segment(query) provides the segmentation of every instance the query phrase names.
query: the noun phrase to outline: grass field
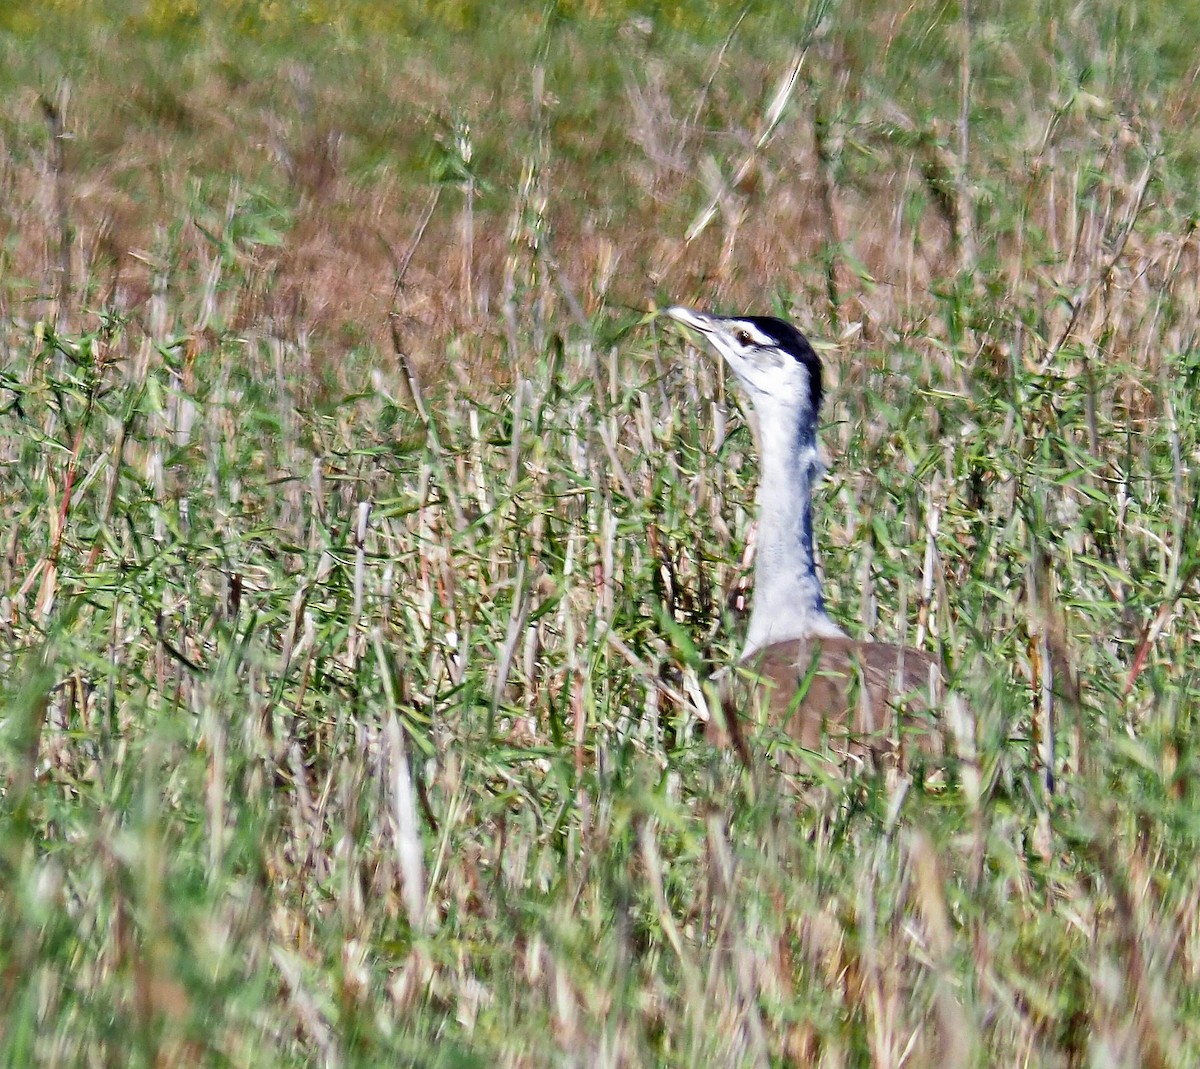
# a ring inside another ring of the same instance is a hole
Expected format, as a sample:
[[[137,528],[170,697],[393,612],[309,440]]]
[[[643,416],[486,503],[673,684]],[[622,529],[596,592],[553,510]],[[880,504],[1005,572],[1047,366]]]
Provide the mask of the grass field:
[[[57,2],[10,4],[0,21],[0,1065],[23,1066],[907,1066],[1188,1067],[1200,1063],[1200,552],[1195,525],[1200,480],[1197,4],[758,4],[712,11],[702,5],[161,4]],[[849,632],[938,652],[963,699],[945,713],[953,761],[936,777],[857,769],[782,775],[765,737],[753,771],[697,735],[707,671],[735,660],[745,619],[756,456],[744,412],[721,368],[650,314],[674,302],[790,316],[819,346],[829,385],[816,523],[830,610]]]

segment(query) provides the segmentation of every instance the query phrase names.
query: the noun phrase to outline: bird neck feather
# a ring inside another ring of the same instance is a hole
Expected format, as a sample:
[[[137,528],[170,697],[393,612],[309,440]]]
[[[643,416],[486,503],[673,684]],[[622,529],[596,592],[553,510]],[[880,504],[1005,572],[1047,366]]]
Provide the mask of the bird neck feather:
[[[744,658],[775,642],[812,636],[832,637],[845,635],[826,613],[819,575],[816,567],[812,522],[812,490],[822,470],[817,451],[815,413],[797,415],[758,405],[758,430],[761,471],[757,499],[759,520],[753,605]]]

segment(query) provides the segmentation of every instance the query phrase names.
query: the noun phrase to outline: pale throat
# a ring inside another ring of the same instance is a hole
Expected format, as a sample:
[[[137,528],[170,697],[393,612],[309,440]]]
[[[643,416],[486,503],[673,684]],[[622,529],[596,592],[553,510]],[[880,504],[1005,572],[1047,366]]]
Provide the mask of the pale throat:
[[[815,559],[812,519],[812,492],[822,470],[817,451],[815,415],[762,404],[754,406],[760,455],[760,480],[757,495],[758,527],[752,612],[743,659],[774,642],[810,637],[839,637],[845,634],[827,615]]]

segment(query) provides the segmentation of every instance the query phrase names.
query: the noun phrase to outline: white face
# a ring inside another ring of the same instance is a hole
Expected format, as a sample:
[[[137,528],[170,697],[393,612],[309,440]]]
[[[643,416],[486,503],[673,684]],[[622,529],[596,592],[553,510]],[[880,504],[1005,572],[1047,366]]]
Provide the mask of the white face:
[[[812,409],[812,386],[808,367],[789,352],[781,348],[778,341],[749,320],[711,316],[687,308],[675,306],[666,310],[667,315],[701,333],[726,361],[750,396],[756,408],[780,406],[789,409]]]

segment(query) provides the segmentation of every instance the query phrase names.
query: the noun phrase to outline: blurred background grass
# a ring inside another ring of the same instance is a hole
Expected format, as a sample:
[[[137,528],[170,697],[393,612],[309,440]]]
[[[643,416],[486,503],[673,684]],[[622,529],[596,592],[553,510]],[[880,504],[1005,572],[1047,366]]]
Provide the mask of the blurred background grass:
[[[0,1049],[10,1065],[1193,1065],[1197,1059],[1197,544],[1197,10],[1194,4],[649,5],[137,4],[10,3],[0,10],[0,696]],[[818,343],[831,383],[817,524],[831,609],[851,633],[935,649],[970,704],[949,730],[958,759],[944,776],[748,773],[695,737],[704,665],[731,662],[743,623],[754,443],[720,368],[645,315],[666,301],[792,316]],[[1037,747],[1057,724],[1054,767]]]

